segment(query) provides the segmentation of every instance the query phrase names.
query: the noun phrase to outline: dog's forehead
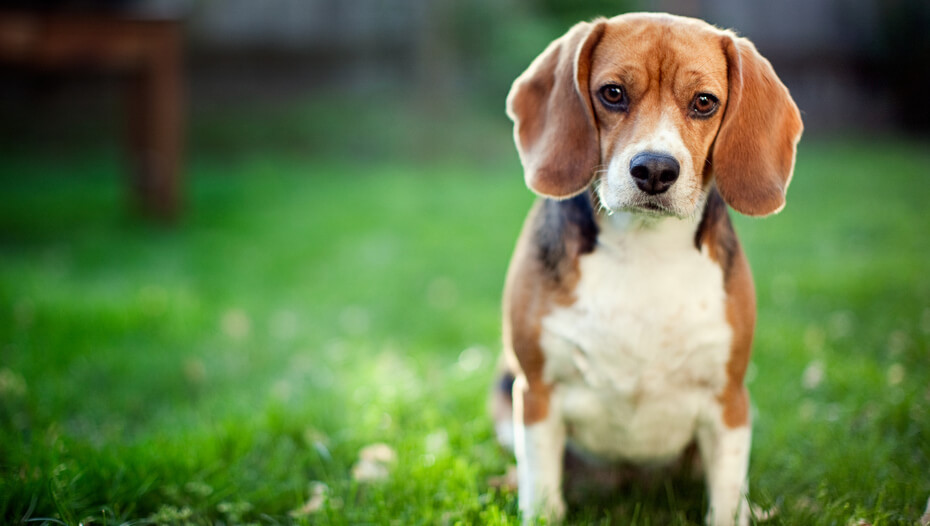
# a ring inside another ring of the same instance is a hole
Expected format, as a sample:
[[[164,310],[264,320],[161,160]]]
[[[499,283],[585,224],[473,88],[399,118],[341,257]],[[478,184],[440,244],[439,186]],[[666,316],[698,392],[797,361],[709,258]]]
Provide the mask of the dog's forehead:
[[[667,78],[674,76],[685,76],[704,82],[725,81],[727,68],[726,59],[723,48],[723,41],[727,34],[702,21],[680,17],[640,15],[625,15],[608,20],[605,31],[592,56],[592,80],[597,81],[598,74],[614,74],[645,75],[650,77]]]

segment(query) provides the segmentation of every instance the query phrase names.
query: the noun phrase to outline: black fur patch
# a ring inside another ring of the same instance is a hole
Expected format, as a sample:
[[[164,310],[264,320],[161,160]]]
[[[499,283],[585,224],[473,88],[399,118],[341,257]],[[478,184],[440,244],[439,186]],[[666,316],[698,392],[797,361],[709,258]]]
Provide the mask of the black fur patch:
[[[515,381],[515,378],[513,374],[509,372],[504,372],[498,381],[498,388],[508,399],[512,399],[513,385]]]
[[[535,242],[537,250],[537,257],[547,275],[556,280],[560,279],[563,262],[570,258],[593,251],[599,230],[595,220],[593,207],[589,196],[586,192],[569,199],[560,201],[549,199],[543,201],[535,230]]]
[[[702,218],[695,234],[695,246],[699,251],[706,240],[708,232],[716,229],[715,250],[719,262],[723,270],[725,279],[729,276],[734,257],[738,249],[738,241],[730,219],[726,204],[717,190],[713,188],[709,194]]]

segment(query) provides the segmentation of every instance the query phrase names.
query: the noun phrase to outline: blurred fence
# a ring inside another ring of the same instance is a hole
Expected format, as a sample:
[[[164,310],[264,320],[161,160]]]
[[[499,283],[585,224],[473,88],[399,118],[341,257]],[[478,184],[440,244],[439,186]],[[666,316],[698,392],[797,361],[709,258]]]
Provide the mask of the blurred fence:
[[[573,21],[632,10],[666,11],[703,18],[722,27],[733,28],[752,39],[775,66],[804,111],[808,132],[896,130],[930,131],[930,105],[917,103],[930,79],[930,6],[926,0],[784,0],[777,2],[745,2],[741,0],[633,0],[577,2],[569,0],[352,0],[89,0],[0,0],[0,8],[88,9],[102,6],[185,18],[188,41],[188,66],[194,102],[300,95],[321,87],[341,90],[398,87],[429,104],[430,99],[467,96],[498,112],[511,81],[550,40],[562,34]],[[0,86],[0,95],[9,100],[18,93]]]
[[[191,37],[195,47],[208,55],[222,55],[224,51],[262,50],[313,58],[303,66],[321,75],[306,74],[323,82],[363,82],[388,78],[402,82],[412,82],[424,92],[447,92],[458,87],[500,99],[512,79],[547,42],[564,31],[573,21],[631,10],[658,10],[699,17],[722,27],[733,28],[752,39],[774,65],[799,102],[810,131],[866,130],[897,128],[923,132],[930,129],[930,109],[914,104],[930,77],[930,3],[925,0],[783,0],[779,2],[745,2],[741,0],[664,0],[576,2],[565,0],[481,0],[465,3],[442,0],[396,0],[388,3],[378,0],[267,0],[257,4],[248,0],[195,3],[191,12]]]

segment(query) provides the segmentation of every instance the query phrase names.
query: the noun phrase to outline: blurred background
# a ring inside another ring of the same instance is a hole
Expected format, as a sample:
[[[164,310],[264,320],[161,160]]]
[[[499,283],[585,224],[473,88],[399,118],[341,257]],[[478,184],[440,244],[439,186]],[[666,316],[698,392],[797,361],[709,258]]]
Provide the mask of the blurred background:
[[[699,17],[750,38],[773,65],[801,108],[806,128],[785,213],[762,221],[734,217],[756,274],[761,316],[749,378],[756,406],[752,483],[754,501],[781,509],[784,524],[844,524],[856,517],[913,525],[930,494],[930,386],[930,293],[929,142],[930,4],[925,0],[615,0],[351,0],[0,0],[0,523],[51,517],[69,524],[145,520],[152,523],[453,523],[516,524],[514,494],[490,481],[512,461],[495,446],[484,403],[500,347],[500,295],[508,258],[533,197],[524,186],[503,102],[513,80],[547,44],[578,21],[640,9]],[[579,523],[601,517],[604,508],[621,524],[642,514],[661,524],[701,524],[703,489],[674,481],[622,498],[581,502]],[[374,442],[388,447],[369,470],[359,452]]]
[[[3,0],[3,10],[86,16],[92,13],[146,20],[171,20],[180,23],[181,82],[187,103],[183,110],[186,142],[194,154],[204,147],[233,149],[258,146],[255,140],[291,144],[306,151],[332,152],[334,137],[320,128],[340,125],[333,122],[305,123],[283,131],[259,118],[240,128],[208,129],[214,113],[241,114],[329,97],[354,101],[340,114],[359,123],[372,122],[378,112],[429,114],[429,123],[422,123],[421,151],[406,153],[435,155],[462,147],[455,139],[437,150],[435,142],[447,137],[461,113],[501,116],[502,102],[512,80],[545,45],[576,21],[633,10],[657,10],[698,17],[749,36],[773,64],[803,110],[808,134],[899,132],[926,133],[930,124],[930,110],[919,101],[930,61],[930,38],[925,30],[930,9],[923,0],[788,1],[770,5],[727,0],[682,0],[573,2],[565,0],[396,1],[272,0],[258,4],[244,0]],[[114,135],[109,128],[124,108],[122,79],[130,65],[94,59],[89,52],[58,63],[28,56],[30,22],[6,25],[0,98],[4,145],[26,140],[69,141],[77,137]],[[385,140],[357,138],[372,155]],[[380,132],[362,124],[360,134]],[[397,125],[390,135],[410,130]],[[385,147],[395,152],[397,145],[388,141]]]
[[[897,133],[926,134],[930,126],[930,109],[919,101],[930,63],[929,8],[923,0],[788,1],[773,5],[724,0],[633,0],[577,2],[558,0],[396,1],[274,0],[257,5],[245,0],[4,0],[0,44],[0,111],[2,144],[15,149],[26,144],[52,149],[109,143],[122,147],[121,159],[130,177],[129,195],[147,212],[172,219],[182,205],[187,160],[205,151],[228,152],[271,146],[320,155],[435,157],[470,154],[473,149],[498,151],[498,136],[487,145],[468,143],[487,134],[461,130],[480,123],[504,129],[501,107],[511,81],[545,45],[576,21],[633,10],[664,11],[698,17],[749,36],[775,67],[802,109],[808,135]],[[314,105],[333,111],[298,117],[295,108]]]

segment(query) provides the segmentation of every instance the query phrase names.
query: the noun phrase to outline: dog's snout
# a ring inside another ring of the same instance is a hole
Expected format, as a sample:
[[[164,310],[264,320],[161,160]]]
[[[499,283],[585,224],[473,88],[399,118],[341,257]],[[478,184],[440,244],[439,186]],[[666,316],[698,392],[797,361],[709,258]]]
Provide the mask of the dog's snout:
[[[633,157],[630,164],[630,173],[638,188],[647,194],[654,195],[666,192],[678,178],[680,169],[678,161],[670,155],[648,152],[642,152]]]

